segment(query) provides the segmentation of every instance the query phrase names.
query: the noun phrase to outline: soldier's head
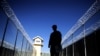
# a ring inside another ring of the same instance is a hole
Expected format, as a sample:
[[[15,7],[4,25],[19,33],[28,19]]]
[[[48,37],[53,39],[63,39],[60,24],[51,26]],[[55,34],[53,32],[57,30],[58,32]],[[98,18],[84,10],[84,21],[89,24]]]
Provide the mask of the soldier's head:
[[[57,29],[57,25],[52,25],[52,28],[55,32]]]

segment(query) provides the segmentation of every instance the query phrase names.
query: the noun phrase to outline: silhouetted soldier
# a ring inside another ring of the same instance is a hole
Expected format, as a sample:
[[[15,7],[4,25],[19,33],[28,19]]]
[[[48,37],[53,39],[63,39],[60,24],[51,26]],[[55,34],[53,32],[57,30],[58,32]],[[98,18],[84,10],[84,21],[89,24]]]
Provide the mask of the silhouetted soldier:
[[[60,32],[58,31],[57,30],[57,25],[53,25],[52,27],[53,31],[50,36],[48,47],[50,48],[50,55],[53,56],[59,56],[59,53],[62,48],[61,46],[61,42],[62,38],[61,39],[62,36]]]

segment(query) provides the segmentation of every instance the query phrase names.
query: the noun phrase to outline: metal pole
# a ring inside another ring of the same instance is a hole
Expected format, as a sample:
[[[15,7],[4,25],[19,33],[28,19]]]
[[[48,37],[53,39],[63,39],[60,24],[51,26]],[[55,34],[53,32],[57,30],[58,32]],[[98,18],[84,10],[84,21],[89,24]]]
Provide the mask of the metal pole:
[[[3,37],[1,44],[1,47],[3,47],[3,43],[5,38],[6,33],[9,20],[9,18],[7,18],[7,20],[6,25],[4,30]],[[1,56],[5,56],[4,55],[5,48],[2,48],[1,52]]]
[[[85,52],[85,56],[87,56],[87,52],[86,45],[85,33],[85,25],[83,23],[83,27],[84,37],[84,46]]]
[[[74,56],[74,42],[72,45],[73,56]],[[72,43],[73,41],[73,33],[72,35]]]
[[[16,50],[16,46],[17,40],[18,32],[18,28],[17,31],[15,42],[14,47],[14,51],[13,55],[16,56],[15,54]]]

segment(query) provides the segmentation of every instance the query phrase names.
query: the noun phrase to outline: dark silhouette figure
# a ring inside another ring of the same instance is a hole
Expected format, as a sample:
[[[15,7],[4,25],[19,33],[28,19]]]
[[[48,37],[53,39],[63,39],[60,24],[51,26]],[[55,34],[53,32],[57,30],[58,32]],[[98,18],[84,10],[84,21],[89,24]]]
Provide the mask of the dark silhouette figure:
[[[50,36],[48,47],[50,48],[50,55],[53,56],[59,56],[59,54],[62,48],[61,46],[61,42],[62,38],[61,39],[62,36],[60,32],[61,31],[57,31],[57,25],[53,25],[52,27],[53,31]]]

